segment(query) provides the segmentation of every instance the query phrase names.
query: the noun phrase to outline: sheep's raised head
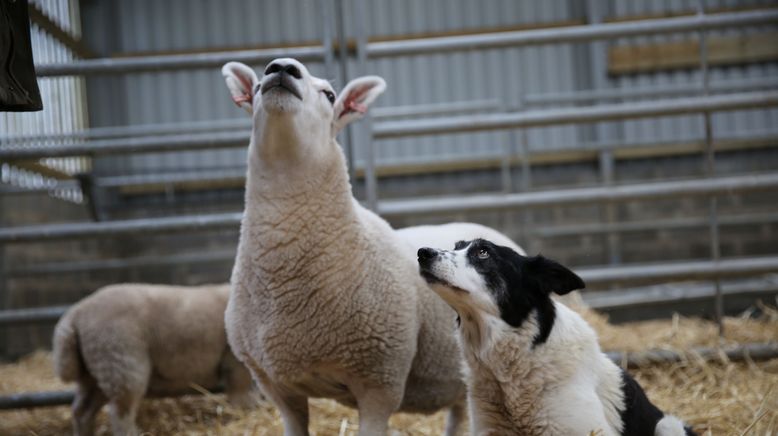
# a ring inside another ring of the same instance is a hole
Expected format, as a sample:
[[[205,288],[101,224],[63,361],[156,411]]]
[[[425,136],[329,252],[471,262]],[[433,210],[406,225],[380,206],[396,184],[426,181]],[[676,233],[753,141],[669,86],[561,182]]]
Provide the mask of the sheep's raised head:
[[[255,120],[269,115],[285,117],[302,117],[306,124],[314,123],[318,126],[310,126],[312,131],[329,131],[332,138],[350,122],[362,117],[370,104],[386,89],[386,82],[379,76],[365,76],[351,81],[337,97],[329,82],[311,75],[305,66],[297,60],[289,58],[282,58],[271,61],[266,67],[260,80],[250,67],[238,62],[230,62],[224,65],[222,72],[234,102],[240,107],[252,114]]]

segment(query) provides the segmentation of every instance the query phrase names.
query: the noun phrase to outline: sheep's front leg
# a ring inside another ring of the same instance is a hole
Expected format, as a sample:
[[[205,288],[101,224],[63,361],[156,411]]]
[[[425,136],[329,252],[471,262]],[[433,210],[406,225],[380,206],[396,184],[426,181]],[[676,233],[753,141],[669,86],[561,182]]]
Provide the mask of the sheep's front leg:
[[[294,395],[287,392],[272,383],[266,378],[258,377],[263,393],[279,410],[282,419],[284,430],[284,436],[308,436],[308,431],[309,417],[308,398],[304,396]]]
[[[357,402],[359,413],[359,436],[387,435],[388,421],[390,417],[400,406],[403,393],[401,389],[398,393],[395,389],[370,389],[354,392]]]

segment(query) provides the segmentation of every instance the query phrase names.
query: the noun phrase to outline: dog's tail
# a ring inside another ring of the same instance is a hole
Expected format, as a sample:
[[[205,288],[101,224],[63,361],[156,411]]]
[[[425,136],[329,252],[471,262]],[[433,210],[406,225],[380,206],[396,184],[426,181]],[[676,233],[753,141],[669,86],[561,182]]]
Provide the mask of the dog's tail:
[[[55,371],[59,378],[63,381],[68,382],[77,380],[84,370],[83,366],[78,338],[77,328],[74,324],[74,311],[71,309],[65,313],[56,325],[53,338],[53,356]]]
[[[690,427],[684,426],[684,423],[676,417],[671,415],[665,415],[656,425],[654,433],[655,436],[697,436],[695,432]]]

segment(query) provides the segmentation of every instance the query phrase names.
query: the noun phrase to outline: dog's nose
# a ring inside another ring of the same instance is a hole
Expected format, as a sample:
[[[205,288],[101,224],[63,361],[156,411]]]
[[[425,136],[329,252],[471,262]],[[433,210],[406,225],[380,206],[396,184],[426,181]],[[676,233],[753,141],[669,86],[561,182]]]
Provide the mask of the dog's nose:
[[[267,67],[264,73],[266,75],[277,73],[287,74],[297,79],[302,79],[302,72],[297,66],[292,63],[285,63],[281,61],[272,61]]]
[[[438,251],[432,248],[424,247],[419,249],[417,253],[418,259],[420,261],[428,261],[437,257]]]

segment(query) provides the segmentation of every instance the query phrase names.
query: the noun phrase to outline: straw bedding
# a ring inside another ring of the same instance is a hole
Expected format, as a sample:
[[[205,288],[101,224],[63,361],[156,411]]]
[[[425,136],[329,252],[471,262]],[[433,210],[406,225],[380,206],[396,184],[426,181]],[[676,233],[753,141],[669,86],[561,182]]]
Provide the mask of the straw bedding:
[[[705,362],[692,356],[680,363],[658,365],[631,371],[646,389],[650,398],[661,408],[676,414],[692,424],[699,433],[710,435],[778,435],[778,359],[761,362]],[[139,425],[151,435],[282,435],[280,419],[273,407],[264,402],[251,411],[233,409],[220,394],[172,399],[145,400],[139,415]],[[622,325],[610,325],[605,317],[587,311],[584,316],[599,332],[603,348],[610,350],[637,351],[653,348],[683,350],[703,346],[716,346],[719,342],[716,325],[704,320],[676,317],[671,320],[640,322]],[[19,392],[67,389],[53,376],[50,354],[40,350],[12,364],[0,365],[0,395]],[[61,435],[70,433],[70,412],[68,406],[30,410],[0,411],[0,435]],[[778,310],[762,306],[759,317],[742,316],[726,319],[723,344],[774,341],[778,339]],[[311,405],[311,431],[317,435],[350,435],[356,433],[357,415],[355,411],[327,400],[312,400]],[[441,434],[444,423],[444,412],[429,416],[396,414],[389,423],[396,434],[409,435]],[[99,435],[110,435],[106,413],[102,412],[97,425]]]

